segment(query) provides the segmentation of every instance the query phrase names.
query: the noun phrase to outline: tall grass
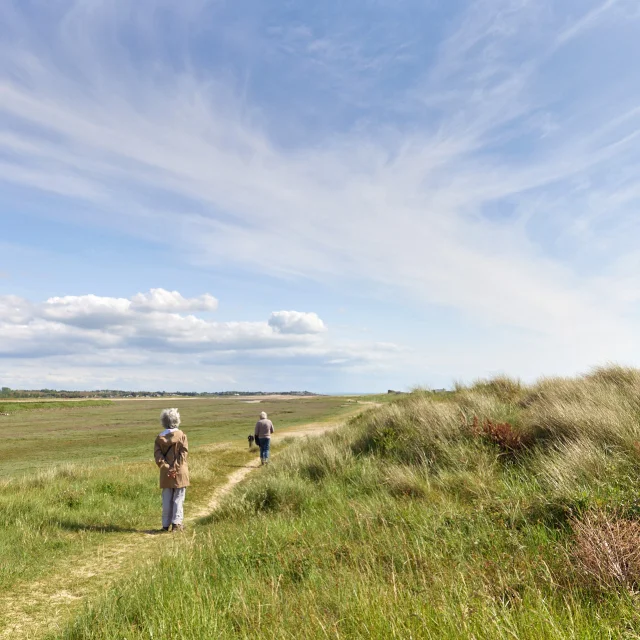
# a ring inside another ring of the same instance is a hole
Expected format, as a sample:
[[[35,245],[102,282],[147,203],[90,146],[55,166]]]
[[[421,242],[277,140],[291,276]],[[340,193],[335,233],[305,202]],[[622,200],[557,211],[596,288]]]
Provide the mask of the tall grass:
[[[0,581],[8,589],[16,581],[40,577],[42,570],[56,559],[62,559],[72,551],[76,552],[98,542],[106,534],[127,532],[153,524],[152,515],[158,508],[157,481],[142,464],[115,465],[98,470],[84,465],[62,465],[29,477],[8,479],[0,482]]]
[[[289,447],[233,494],[197,536],[169,547],[164,555],[86,609],[59,637],[72,638],[371,638],[636,638],[640,625],[635,593],[640,577],[636,549],[640,547],[640,503],[637,497],[640,457],[635,445],[639,418],[637,394],[640,371],[610,366],[575,379],[546,379],[530,387],[503,377],[462,387],[442,398],[418,391],[352,420],[342,430]],[[487,425],[503,425],[500,432],[519,437],[520,446],[509,448]]]

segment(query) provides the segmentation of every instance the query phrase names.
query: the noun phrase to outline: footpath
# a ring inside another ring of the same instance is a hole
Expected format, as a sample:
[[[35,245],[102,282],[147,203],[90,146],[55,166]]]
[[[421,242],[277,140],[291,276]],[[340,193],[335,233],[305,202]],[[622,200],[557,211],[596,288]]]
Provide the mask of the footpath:
[[[37,638],[60,629],[84,602],[109,588],[117,579],[122,578],[156,553],[158,545],[167,545],[167,536],[175,537],[177,544],[184,534],[157,534],[153,532],[143,532],[135,534],[128,534],[126,538],[100,548],[81,558],[73,558],[63,571],[42,581],[37,581],[21,587],[14,593],[0,594],[0,609],[8,618],[8,624],[0,630],[0,639]],[[261,465],[257,457],[227,476],[226,481],[214,491],[207,503],[194,511],[185,520],[188,535],[197,535],[196,522],[214,512],[220,505],[222,500],[248,475]],[[336,422],[312,423],[274,434],[274,442],[295,438],[318,436],[343,424],[342,420]]]

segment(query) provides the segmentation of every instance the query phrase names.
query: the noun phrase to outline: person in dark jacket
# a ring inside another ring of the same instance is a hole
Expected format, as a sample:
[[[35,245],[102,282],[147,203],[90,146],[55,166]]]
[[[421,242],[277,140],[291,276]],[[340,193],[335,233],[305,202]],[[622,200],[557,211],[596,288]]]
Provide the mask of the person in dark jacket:
[[[255,424],[255,430],[254,434],[256,443],[259,445],[261,462],[262,465],[268,464],[270,451],[270,441],[271,435],[274,431],[273,423],[267,418],[267,414],[265,412],[261,412],[259,421]]]
[[[162,490],[162,529],[168,532],[171,525],[173,531],[183,531],[183,508],[186,490],[189,485],[189,472],[187,463],[188,449],[188,442],[186,434],[178,428],[180,424],[180,414],[176,408],[162,410],[161,417],[161,423],[164,429],[155,439],[154,454],[155,461],[160,471],[160,486]]]

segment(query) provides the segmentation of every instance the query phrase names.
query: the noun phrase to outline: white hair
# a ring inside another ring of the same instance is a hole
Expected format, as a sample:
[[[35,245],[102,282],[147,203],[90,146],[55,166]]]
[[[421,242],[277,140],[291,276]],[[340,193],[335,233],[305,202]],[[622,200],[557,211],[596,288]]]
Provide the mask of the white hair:
[[[170,429],[177,428],[180,424],[180,415],[177,408],[169,408],[162,411],[160,419],[161,425],[166,429]]]
[[[260,418],[262,419],[266,419],[267,417],[267,413],[263,411],[263,412],[260,413]]]

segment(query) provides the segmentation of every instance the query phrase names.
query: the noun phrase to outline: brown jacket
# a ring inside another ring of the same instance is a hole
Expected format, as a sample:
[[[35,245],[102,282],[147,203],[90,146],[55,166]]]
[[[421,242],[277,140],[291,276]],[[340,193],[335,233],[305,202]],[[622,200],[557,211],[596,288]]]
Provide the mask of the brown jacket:
[[[189,474],[187,462],[188,450],[188,441],[185,433],[178,429],[170,432],[164,431],[155,439],[154,454],[155,461],[160,470],[160,488],[181,488],[189,486]],[[176,478],[169,477],[169,470],[176,469]]]

